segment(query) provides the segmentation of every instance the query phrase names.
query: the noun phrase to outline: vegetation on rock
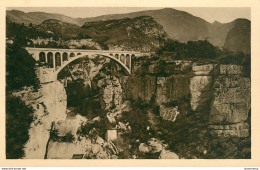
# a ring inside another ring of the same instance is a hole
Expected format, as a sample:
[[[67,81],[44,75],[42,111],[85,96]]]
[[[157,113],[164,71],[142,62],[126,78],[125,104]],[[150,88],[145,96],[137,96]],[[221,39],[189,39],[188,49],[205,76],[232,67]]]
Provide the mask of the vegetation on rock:
[[[10,95],[7,95],[6,100],[6,158],[9,159],[18,159],[23,157],[24,155],[24,144],[28,141],[29,137],[28,130],[30,127],[30,125],[33,121],[33,112],[34,112],[33,108],[26,105],[25,104],[19,97],[15,97]]]

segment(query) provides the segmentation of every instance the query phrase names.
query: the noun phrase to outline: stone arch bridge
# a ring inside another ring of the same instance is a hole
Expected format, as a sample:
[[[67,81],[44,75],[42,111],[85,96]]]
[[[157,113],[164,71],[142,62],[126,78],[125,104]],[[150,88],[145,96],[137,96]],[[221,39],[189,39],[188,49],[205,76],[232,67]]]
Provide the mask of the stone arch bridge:
[[[132,64],[132,58],[141,55],[141,53],[136,51],[121,51],[99,50],[95,50],[73,49],[66,49],[44,48],[36,48],[26,47],[25,49],[32,55],[35,60],[45,64],[48,66],[46,68],[42,68],[38,70],[40,75],[40,79],[41,83],[52,82],[50,81],[55,81],[57,78],[58,73],[66,66],[73,61],[80,58],[87,56],[102,56],[107,57],[115,61],[125,69],[128,74],[131,74]]]

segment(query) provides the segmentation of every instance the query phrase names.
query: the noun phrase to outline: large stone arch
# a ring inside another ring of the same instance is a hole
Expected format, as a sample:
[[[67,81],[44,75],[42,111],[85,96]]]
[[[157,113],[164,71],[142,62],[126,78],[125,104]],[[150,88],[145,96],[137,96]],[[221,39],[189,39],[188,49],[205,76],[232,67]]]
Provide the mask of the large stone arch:
[[[58,76],[59,72],[70,63],[73,62],[73,61],[83,57],[85,57],[88,55],[86,54],[81,54],[83,55],[78,55],[72,58],[69,58],[69,61],[65,63],[62,64],[61,67],[58,68],[55,72],[56,76]],[[94,55],[98,55],[102,56],[107,57],[115,61],[124,68],[129,75],[131,74],[131,70],[122,62],[121,63],[120,59],[118,59],[111,55],[98,54],[94,54]]]

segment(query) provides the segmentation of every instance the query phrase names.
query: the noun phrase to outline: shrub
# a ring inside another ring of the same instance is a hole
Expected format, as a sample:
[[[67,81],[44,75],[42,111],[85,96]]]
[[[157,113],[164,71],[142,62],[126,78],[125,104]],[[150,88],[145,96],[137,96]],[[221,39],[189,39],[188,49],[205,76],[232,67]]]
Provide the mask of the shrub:
[[[20,98],[9,95],[8,95],[6,99],[6,158],[9,159],[15,159],[22,158],[24,155],[24,150],[23,152],[24,145],[29,139],[28,129],[30,128],[30,125],[33,121],[33,108],[31,107],[26,106],[25,104]]]
[[[7,46],[6,51],[6,78],[7,88],[6,86],[7,91],[20,89],[21,88],[25,86],[34,86],[34,88],[38,88],[39,84],[39,81],[35,72],[35,63],[36,63],[32,56],[24,49],[20,47],[14,46]]]

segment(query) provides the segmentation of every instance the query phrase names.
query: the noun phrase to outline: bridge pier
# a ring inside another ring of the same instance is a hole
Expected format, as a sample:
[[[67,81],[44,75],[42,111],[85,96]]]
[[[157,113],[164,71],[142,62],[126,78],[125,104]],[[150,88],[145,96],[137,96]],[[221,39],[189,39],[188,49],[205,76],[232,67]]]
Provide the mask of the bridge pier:
[[[38,77],[41,84],[43,84],[56,81],[57,79],[57,74],[55,74],[55,69],[51,68],[42,67],[38,67],[36,72]]]

